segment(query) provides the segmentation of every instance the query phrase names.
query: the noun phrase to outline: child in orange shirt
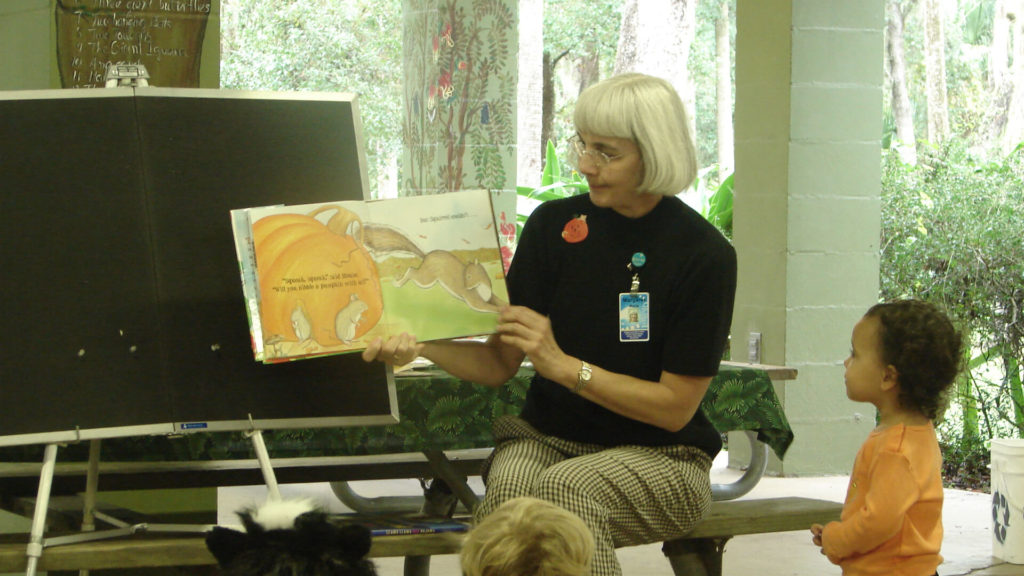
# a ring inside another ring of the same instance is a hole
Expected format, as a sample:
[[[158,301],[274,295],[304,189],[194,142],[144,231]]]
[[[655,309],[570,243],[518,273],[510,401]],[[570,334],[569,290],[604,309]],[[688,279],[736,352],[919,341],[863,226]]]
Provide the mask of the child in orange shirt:
[[[960,333],[937,307],[921,301],[905,300],[878,304],[869,309],[853,329],[851,354],[844,363],[847,396],[852,400],[873,403],[878,411],[878,423],[856,456],[840,521],[824,525],[816,524],[811,527],[812,539],[832,563],[840,565],[844,576],[878,575],[931,576],[943,560],[939,553],[943,535],[941,515],[943,497],[941,457],[933,423],[943,409],[945,393],[959,373],[962,363],[962,341]]]

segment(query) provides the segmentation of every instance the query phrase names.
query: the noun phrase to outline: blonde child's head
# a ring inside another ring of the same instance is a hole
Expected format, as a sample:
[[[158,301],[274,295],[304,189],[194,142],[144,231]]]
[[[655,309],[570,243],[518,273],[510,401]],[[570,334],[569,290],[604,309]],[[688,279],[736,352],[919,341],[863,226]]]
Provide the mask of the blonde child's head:
[[[578,516],[550,502],[530,497],[522,497],[507,501],[485,518],[468,533],[461,554],[461,563],[464,576],[584,576],[589,574],[590,563],[595,547],[591,532]]]
[[[919,300],[897,300],[876,304],[868,310],[864,318],[877,320],[877,334],[878,352],[881,362],[895,371],[899,389],[898,398],[902,409],[917,411],[933,421],[940,415],[945,404],[945,394],[958,375],[963,365],[963,343],[961,334],[946,315],[935,305]]]

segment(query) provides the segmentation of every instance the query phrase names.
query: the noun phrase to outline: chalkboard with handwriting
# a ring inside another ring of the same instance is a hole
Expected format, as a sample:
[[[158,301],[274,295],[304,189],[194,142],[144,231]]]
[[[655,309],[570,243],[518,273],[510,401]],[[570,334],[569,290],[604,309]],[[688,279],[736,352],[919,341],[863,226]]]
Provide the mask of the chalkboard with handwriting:
[[[167,87],[198,87],[202,49],[213,0],[56,0],[57,59],[62,88],[104,87],[106,70],[109,64],[143,64],[149,72],[149,85]]]

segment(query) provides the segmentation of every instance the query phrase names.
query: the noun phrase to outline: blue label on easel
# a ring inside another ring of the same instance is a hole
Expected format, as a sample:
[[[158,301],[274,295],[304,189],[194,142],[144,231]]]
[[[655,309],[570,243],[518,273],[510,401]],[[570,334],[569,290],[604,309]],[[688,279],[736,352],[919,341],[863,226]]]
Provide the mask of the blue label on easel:
[[[183,429],[203,429],[208,427],[208,424],[204,422],[193,422],[189,423],[182,423],[180,427]]]

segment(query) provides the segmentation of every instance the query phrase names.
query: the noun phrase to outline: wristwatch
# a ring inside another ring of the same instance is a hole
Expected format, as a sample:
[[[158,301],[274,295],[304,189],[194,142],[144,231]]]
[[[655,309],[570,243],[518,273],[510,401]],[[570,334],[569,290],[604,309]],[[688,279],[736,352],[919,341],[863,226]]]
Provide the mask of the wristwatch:
[[[574,393],[579,394],[590,381],[592,376],[592,371],[590,365],[586,362],[582,360],[580,369],[578,372],[576,385],[574,389]]]

